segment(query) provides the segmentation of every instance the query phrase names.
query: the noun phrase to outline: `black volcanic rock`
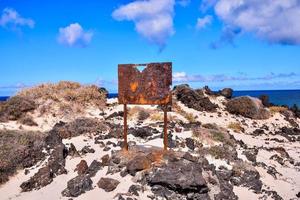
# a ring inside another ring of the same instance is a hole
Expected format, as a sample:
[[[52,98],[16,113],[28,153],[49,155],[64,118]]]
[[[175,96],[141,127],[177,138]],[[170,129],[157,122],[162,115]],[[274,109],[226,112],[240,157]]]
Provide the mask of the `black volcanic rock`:
[[[187,85],[183,85],[174,86],[173,93],[177,99],[183,103],[186,106],[190,108],[192,108],[199,111],[207,111],[212,112],[216,111],[217,105],[212,103],[209,99],[209,98],[204,95],[202,90],[194,90]]]
[[[93,182],[92,181],[90,178],[90,177],[82,175],[83,176],[78,176],[70,180],[67,184],[67,188],[61,192],[63,196],[72,197],[76,197],[87,191],[91,190],[93,188],[92,185]]]
[[[225,97],[226,98],[230,99],[231,98],[233,94],[233,90],[230,88],[225,88],[221,90],[220,89],[219,94]]]

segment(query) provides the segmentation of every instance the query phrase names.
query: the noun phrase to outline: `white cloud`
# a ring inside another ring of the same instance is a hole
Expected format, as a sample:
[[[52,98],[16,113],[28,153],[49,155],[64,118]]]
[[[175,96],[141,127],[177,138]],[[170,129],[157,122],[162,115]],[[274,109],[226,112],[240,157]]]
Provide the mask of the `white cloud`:
[[[187,79],[187,74],[184,72],[176,72],[174,73],[173,74],[173,80],[176,82],[180,82],[188,80]]]
[[[184,7],[188,6],[191,2],[191,0],[178,0],[177,3],[182,6]]]
[[[235,29],[239,29],[243,32],[249,32],[254,33],[258,37],[271,43],[276,43],[296,45],[300,45],[300,1],[298,0],[235,0],[219,0],[214,7],[216,15],[225,23],[225,26]]]
[[[73,23],[66,27],[62,28],[59,29],[59,34],[58,39],[59,43],[72,47],[74,46],[77,47],[85,47],[90,43],[93,36],[93,32],[89,31],[84,31],[80,24],[76,23]]]
[[[211,15],[206,15],[206,16],[202,18],[198,18],[197,20],[196,29],[197,29],[199,30],[204,28],[212,23],[212,19],[213,19]]]
[[[113,18],[120,21],[126,20],[134,22],[136,31],[143,37],[152,43],[156,44],[162,48],[166,45],[166,40],[175,33],[173,25],[173,21],[175,0],[143,0],[141,1],[137,0],[131,3],[121,6],[112,13]]]
[[[176,82],[217,82],[238,81],[263,81],[285,79],[289,79],[296,78],[300,76],[299,74],[293,72],[287,73],[273,73],[267,74],[263,76],[250,77],[245,74],[240,74],[237,76],[232,76],[224,74],[203,75],[198,74],[194,75],[189,75],[185,73],[187,72],[175,72],[173,75],[173,81]]]
[[[18,29],[22,26],[26,26],[30,28],[34,28],[35,23],[32,19],[28,18],[25,18],[21,17],[17,11],[11,8],[6,8],[2,11],[2,15],[0,19],[0,26],[13,29]]]

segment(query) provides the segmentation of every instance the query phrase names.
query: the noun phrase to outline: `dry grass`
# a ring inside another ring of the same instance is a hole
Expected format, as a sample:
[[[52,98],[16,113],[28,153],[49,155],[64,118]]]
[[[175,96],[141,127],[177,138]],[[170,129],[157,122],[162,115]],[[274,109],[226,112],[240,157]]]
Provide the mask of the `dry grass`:
[[[196,128],[194,128],[193,130],[193,134],[192,136],[197,140],[202,143],[206,143],[210,145],[214,145],[216,142],[226,144],[232,146],[234,146],[234,142],[230,137],[230,135],[226,132],[227,131],[220,128],[218,129]]]
[[[271,113],[271,114],[280,113],[286,111],[288,108],[280,106],[272,106],[270,107],[269,108],[269,109]]]
[[[227,127],[237,133],[239,133],[244,132],[244,128],[242,126],[240,122],[230,122]]]
[[[148,118],[153,111],[149,109],[146,109],[140,106],[135,106],[129,109],[128,110],[128,117],[131,119],[135,118],[135,117],[140,120],[144,120]]]
[[[97,86],[93,85],[80,85],[79,83],[66,81],[62,81],[55,84],[50,83],[46,84],[42,84],[32,88],[25,89],[19,92],[17,96],[26,98],[34,100],[39,107],[40,114],[49,113],[50,111],[54,112],[58,112],[60,114],[69,114],[82,112],[86,106],[95,106],[99,108],[103,108],[106,103],[106,93],[100,90]]]
[[[172,105],[173,110],[181,115],[185,118],[190,122],[192,123],[197,121],[196,120],[195,116],[191,113],[189,113],[185,111],[174,101]]]

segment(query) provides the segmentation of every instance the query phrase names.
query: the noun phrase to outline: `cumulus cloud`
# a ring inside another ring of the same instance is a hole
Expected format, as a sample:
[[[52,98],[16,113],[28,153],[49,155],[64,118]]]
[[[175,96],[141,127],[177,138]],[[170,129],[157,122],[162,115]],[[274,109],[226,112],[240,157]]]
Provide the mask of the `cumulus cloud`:
[[[173,81],[176,82],[216,82],[235,81],[250,81],[265,80],[284,79],[298,77],[299,75],[293,72],[289,73],[272,73],[262,76],[254,77],[250,77],[244,74],[239,76],[231,76],[223,74],[210,75],[206,76],[202,75],[188,75],[184,72],[175,72],[173,75]]]
[[[20,29],[23,26],[31,28],[34,28],[35,23],[32,19],[28,18],[24,18],[15,10],[11,8],[6,8],[2,11],[2,15],[0,19],[0,26],[11,29],[16,30]]]
[[[71,47],[85,47],[90,43],[93,36],[93,32],[91,31],[84,31],[80,24],[76,23],[73,23],[66,27],[62,28],[59,29],[59,31],[58,42],[64,45]]]
[[[207,15],[202,18],[198,18],[197,20],[196,29],[199,30],[204,28],[212,23],[212,19],[213,19],[211,15]]]
[[[271,43],[276,43],[294,45],[300,45],[300,25],[299,21],[300,11],[300,0],[246,0],[218,0],[215,4],[214,9],[216,14],[225,24],[225,26],[235,29],[239,29],[243,32],[249,32],[253,33],[258,37]]]
[[[112,13],[113,18],[117,20],[121,21],[125,20],[134,22],[136,31],[144,38],[150,42],[155,44],[162,48],[166,45],[166,40],[175,33],[173,25],[174,10],[175,0],[137,0],[135,1],[121,6]]]

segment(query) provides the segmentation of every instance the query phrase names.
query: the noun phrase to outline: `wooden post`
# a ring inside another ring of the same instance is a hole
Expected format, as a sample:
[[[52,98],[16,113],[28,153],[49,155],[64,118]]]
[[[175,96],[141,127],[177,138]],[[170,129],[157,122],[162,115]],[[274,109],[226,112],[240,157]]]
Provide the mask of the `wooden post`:
[[[124,147],[123,147],[127,152],[128,150],[127,135],[127,104],[124,104],[124,112],[123,116],[124,120],[124,131],[123,135],[124,141]]]
[[[164,150],[167,150],[168,144],[167,128],[167,105],[165,105],[164,108]]]

